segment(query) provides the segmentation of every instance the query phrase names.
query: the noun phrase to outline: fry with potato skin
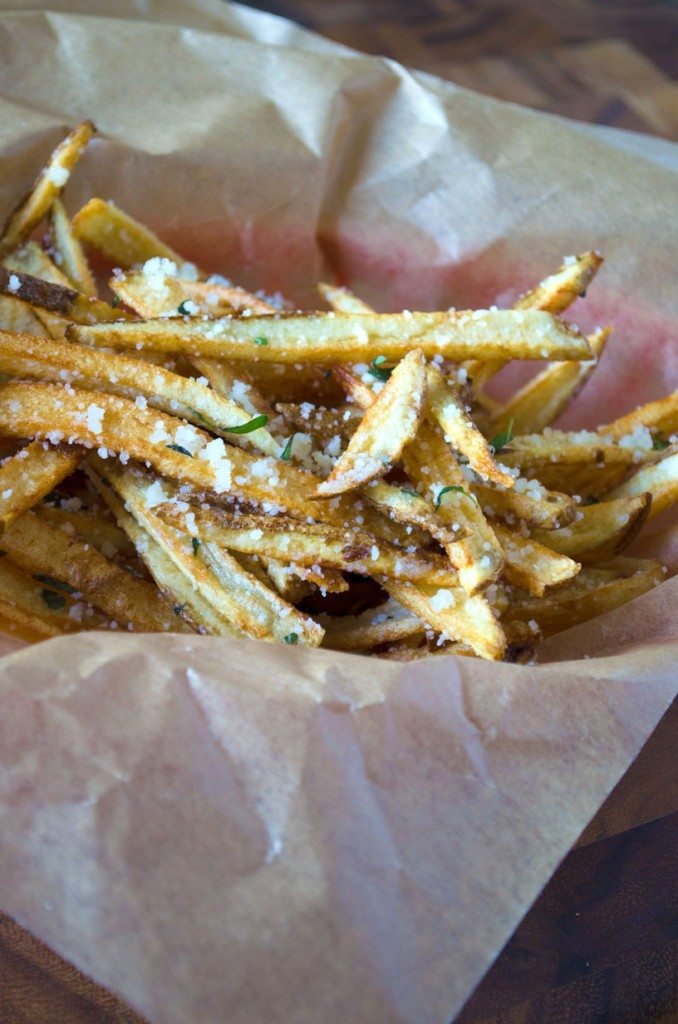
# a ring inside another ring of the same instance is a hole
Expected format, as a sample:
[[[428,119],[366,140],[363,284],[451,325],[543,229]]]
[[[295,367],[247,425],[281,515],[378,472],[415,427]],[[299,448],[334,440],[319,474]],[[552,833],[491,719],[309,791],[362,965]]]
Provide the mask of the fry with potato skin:
[[[0,266],[0,293],[14,297],[39,309],[68,319],[75,324],[111,323],[121,321],[130,321],[130,315],[95,297],[87,296],[68,286],[53,283],[18,270],[11,270],[4,266]]]
[[[373,360],[381,354],[391,360],[399,360],[416,347],[427,357],[438,355],[458,360],[471,358],[480,348],[489,355],[510,358],[588,359],[591,355],[587,342],[578,330],[560,318],[540,311],[481,311],[412,313],[406,318],[398,314],[308,314],[282,313],[248,316],[235,316],[206,321],[163,319],[140,323],[76,324],[69,328],[67,337],[82,344],[118,348],[146,348],[156,351],[234,360],[295,364],[301,362],[322,365]]]
[[[59,195],[71,172],[96,129],[92,121],[83,121],[58,144],[26,197],[22,199],[10,215],[2,230],[0,241],[0,256],[10,251],[27,238],[47,213],[53,201]]]

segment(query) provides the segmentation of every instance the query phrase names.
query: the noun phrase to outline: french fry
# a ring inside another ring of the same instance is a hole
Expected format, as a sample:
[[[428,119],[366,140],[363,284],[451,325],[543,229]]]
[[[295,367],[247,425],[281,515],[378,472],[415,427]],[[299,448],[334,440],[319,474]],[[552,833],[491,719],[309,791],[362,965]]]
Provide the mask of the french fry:
[[[144,270],[133,273],[115,275],[109,282],[109,286],[125,304],[147,319],[168,315],[177,316],[207,315],[213,318],[247,310],[257,314],[276,313],[275,307],[242,288],[203,281],[195,281],[175,276],[177,268],[171,261],[164,261],[159,265],[152,263],[153,287],[149,287],[149,274]]]
[[[560,431],[549,428],[540,434],[529,434],[512,438],[509,446],[501,454],[501,461],[510,466],[518,466],[523,470],[556,463],[560,466],[575,464],[615,465],[620,464],[629,466],[652,455],[652,446],[639,437],[637,444],[623,445],[595,432],[586,430],[571,432]]]
[[[355,295],[347,288],[335,286],[325,283],[319,283],[318,288],[320,293],[334,311],[351,314],[369,314],[375,311]]]
[[[27,303],[31,306],[68,319],[76,324],[106,323],[116,321],[130,321],[130,315],[97,298],[84,295],[71,287],[55,284],[18,270],[11,270],[3,265],[0,269],[0,293],[13,297]]]
[[[460,532],[449,528],[438,516],[432,504],[409,487],[399,487],[380,481],[373,481],[363,489],[362,493],[366,500],[383,514],[405,525],[411,525],[427,532],[443,546],[457,542]]]
[[[94,469],[108,481],[138,522],[162,548],[195,589],[237,631],[252,638],[284,641],[286,636],[296,638],[287,642],[317,646],[323,638],[323,629],[310,618],[299,612],[239,565],[233,557],[196,536],[183,534],[161,520],[146,504],[147,486],[143,480],[120,468],[98,463]]]
[[[409,478],[421,494],[432,496],[439,519],[455,533],[459,533],[459,540],[444,545],[451,562],[458,569],[460,583],[468,593],[473,594],[497,578],[503,568],[503,552],[478,503],[468,490],[468,484],[453,453],[440,434],[426,421],[420,424],[415,441],[403,451],[403,463]],[[366,410],[370,408],[375,398],[370,389],[345,367],[335,367],[333,372],[352,400]]]
[[[616,608],[652,589],[664,578],[661,567],[658,563],[640,560],[622,560],[616,559],[607,572],[584,567],[576,580],[550,592],[542,599],[514,594],[507,616],[509,620],[536,621],[545,637],[550,636]]]
[[[468,485],[470,490],[479,501],[485,514],[502,517],[507,523],[512,524],[517,520],[525,522],[527,526],[550,530],[555,530],[572,522],[576,516],[578,506],[572,496],[548,490],[536,480],[529,481],[529,486],[522,490],[523,481],[519,477],[512,490],[497,489],[474,481]]]
[[[266,454],[279,455],[280,445],[265,428],[265,423],[250,431],[240,433],[243,427],[254,422],[245,409],[194,379],[181,376],[161,367],[150,365],[120,354],[91,350],[66,342],[39,340],[7,332],[0,332],[0,372],[47,381],[64,382],[123,396],[136,395],[137,404],[146,403],[209,429],[220,436],[230,439],[240,438]],[[188,429],[183,447],[191,448],[192,436]]]
[[[324,616],[320,619],[325,628],[324,647],[344,651],[357,651],[374,648],[383,644],[393,643],[414,637],[420,638],[424,636],[425,626],[418,618],[392,598],[378,607],[369,609],[359,615],[338,617]]]
[[[427,368],[427,411],[429,416],[439,427],[443,433],[445,440],[466,457],[471,468],[483,478],[510,488],[514,485],[513,477],[499,467],[486,440],[475,425],[466,410],[459,394],[445,379],[439,369],[430,363]]]
[[[578,256],[567,259],[556,272],[543,280],[533,289],[522,296],[514,303],[513,310],[520,311],[540,310],[554,314],[560,314],[566,311],[575,299],[584,295],[603,261],[599,252],[589,251]],[[475,390],[479,397],[485,398],[481,391],[490,378],[496,374],[505,364],[507,360],[501,358],[476,362],[468,366],[468,371],[473,380]]]
[[[0,629],[28,643],[89,628],[108,628],[108,621],[92,609],[87,608],[81,601],[76,601],[68,594],[48,586],[23,572],[5,557],[0,562]]]
[[[581,568],[580,564],[564,554],[559,554],[533,539],[525,538],[500,524],[496,524],[495,531],[505,555],[505,574],[510,583],[523,588],[536,597],[543,597],[547,588],[556,587],[566,582],[577,574]]]
[[[35,337],[51,337],[50,333],[35,312],[21,301],[4,296],[0,296],[0,329],[17,333],[28,334]]]
[[[643,405],[605,426],[598,428],[600,433],[618,440],[631,435],[640,427],[644,427],[663,438],[668,437],[678,431],[678,390],[671,394]]]
[[[472,358],[481,348],[484,354],[505,358],[581,360],[592,357],[587,342],[578,330],[558,317],[539,311],[480,311],[396,314],[308,314],[282,313],[248,316],[234,316],[205,321],[162,319],[140,323],[74,324],[67,333],[72,340],[95,346],[141,349],[225,359],[294,364],[304,362],[321,365],[374,360],[381,355],[390,360],[400,360],[416,347],[427,357],[439,355],[456,360]]]
[[[131,627],[138,631],[164,631],[172,628],[172,608],[158,593],[152,584],[131,575],[91,546],[80,541],[52,524],[37,511],[28,511],[7,526],[3,535],[3,544],[9,558],[26,572],[45,582],[45,578],[57,581],[54,588],[69,593],[80,592],[85,600],[93,603],[123,628]]]
[[[674,445],[662,452],[654,464],[642,467],[621,484],[606,494],[606,501],[646,494],[651,495],[651,504],[648,514],[648,519],[652,519],[672,504],[678,501],[678,445]]]
[[[75,214],[72,225],[75,236],[95,249],[118,267],[125,269],[137,264],[141,264],[154,257],[166,258],[182,267],[186,262],[183,258],[163,242],[146,227],[124,212],[111,201],[107,202],[99,198],[93,198]]]
[[[72,170],[96,129],[91,121],[84,121],[63,139],[53,152],[27,196],[21,200],[4,225],[0,239],[0,256],[12,250],[28,237],[46,214],[66,183]]]
[[[83,457],[83,453],[77,451],[54,448],[40,442],[33,442],[22,448],[12,457],[0,467],[0,530],[4,530],[18,516],[35,505],[56,486],[76,469]]]
[[[367,411],[348,444],[329,475],[318,487],[316,493],[318,497],[328,497],[361,487],[369,481],[383,476],[399,458],[406,445],[414,438],[424,412],[427,387],[426,363],[422,353],[415,349],[399,362],[379,395]]]
[[[532,534],[533,539],[559,553],[586,562],[596,559],[611,558],[628,546],[638,533],[647,518],[651,503],[650,495],[643,493],[637,496],[621,498],[581,507],[577,521],[565,527],[552,531],[535,530]]]
[[[551,463],[543,463],[525,471],[528,477],[538,476],[539,482],[546,488],[556,488],[578,499],[599,499],[626,477],[630,468],[627,460],[611,463],[596,459],[585,462],[559,463],[557,458]],[[648,459],[651,454],[647,452]]]
[[[197,508],[186,512],[164,503],[155,510],[159,516],[184,532],[188,532],[188,521],[192,523],[202,539],[231,551],[262,556],[280,560],[285,559],[304,567],[320,566],[371,576],[386,576],[406,580],[421,580],[441,586],[458,584],[457,574],[442,556],[403,551],[364,532],[343,530],[324,524],[311,524],[285,518],[256,515],[230,514],[222,510],[203,511]]]
[[[104,484],[102,479],[92,467],[88,467],[88,473],[116,519],[121,529],[133,545],[160,590],[172,603],[172,612],[198,632],[230,637],[241,635],[203,596],[183,572],[179,570],[162,545],[155,540],[126,509],[124,504],[110,486]]]
[[[506,647],[506,639],[500,624],[495,617],[488,602],[479,595],[469,596],[463,588],[437,588],[418,583],[403,583],[392,580],[383,580],[384,587],[393,598],[436,631],[452,640],[460,640],[468,644],[477,655],[492,660],[502,660]]]
[[[554,362],[533,378],[513,395],[493,416],[491,429],[492,433],[501,433],[511,422],[515,435],[539,432],[557,420],[584,386],[596,366],[611,332],[612,328],[603,328],[588,336],[588,342],[595,359],[578,362]]]
[[[74,511],[44,504],[40,506],[40,517],[68,533],[75,534],[98,549],[108,558],[115,559],[118,555],[130,560],[136,553],[135,545],[126,532],[117,526],[114,522],[87,511]]]
[[[61,200],[57,198],[53,201],[49,216],[51,248],[56,262],[73,287],[85,295],[92,297],[96,297],[96,285],[80,242],[73,232],[71,222]]]

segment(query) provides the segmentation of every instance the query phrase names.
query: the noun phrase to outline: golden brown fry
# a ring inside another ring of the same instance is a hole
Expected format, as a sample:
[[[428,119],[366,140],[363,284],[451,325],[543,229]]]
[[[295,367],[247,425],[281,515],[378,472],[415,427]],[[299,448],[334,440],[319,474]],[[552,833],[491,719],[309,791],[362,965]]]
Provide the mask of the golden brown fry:
[[[605,426],[598,428],[600,433],[618,440],[631,435],[640,427],[645,427],[663,439],[667,438],[678,431],[678,390],[667,396],[645,404]]]
[[[399,362],[382,390],[366,412],[350,441],[329,475],[317,488],[317,497],[328,497],[364,486],[369,481],[385,475],[399,458],[406,445],[414,438],[424,412],[427,386],[426,362],[422,353],[415,349]]]
[[[610,558],[622,551],[635,537],[647,518],[651,503],[650,495],[645,493],[632,497],[624,497],[582,507],[577,520],[566,527],[549,531],[535,530],[532,535],[533,539],[564,555],[586,562],[596,559]]]
[[[531,434],[514,437],[507,448],[501,452],[501,462],[513,467],[518,466],[522,469],[533,469],[555,463],[559,466],[577,464],[613,465],[620,464],[628,466],[652,456],[652,445],[640,437],[637,444],[622,445],[596,432],[586,430],[567,432],[549,428],[540,434]]]
[[[539,432],[557,420],[584,386],[596,366],[613,328],[603,328],[588,336],[588,342],[595,359],[578,362],[554,362],[517,391],[492,417],[491,434],[497,434],[506,430],[509,424],[513,424],[513,433],[517,435]]]
[[[514,304],[513,309],[517,311],[539,310],[555,314],[561,314],[579,297],[583,297],[603,261],[600,252],[590,251],[577,256],[568,258],[557,271],[542,281],[536,287],[519,298]],[[481,360],[468,366],[468,370],[479,398],[486,399],[481,390],[490,378],[496,374],[506,364],[506,359]]]
[[[661,567],[657,562],[638,560],[614,559],[608,571],[584,568],[574,581],[552,591],[541,599],[514,593],[507,615],[508,620],[536,621],[545,636],[549,636],[612,610],[650,590],[664,579]]]
[[[127,534],[113,522],[89,511],[75,511],[46,504],[42,504],[40,508],[41,517],[66,532],[73,534],[93,545],[108,558],[123,556],[128,559],[136,554],[135,546]]]
[[[37,511],[28,511],[10,524],[3,535],[3,542],[8,557],[26,572],[58,581],[55,588],[67,592],[80,592],[85,600],[93,603],[110,616],[124,629],[130,624],[136,631],[163,631],[178,628],[173,619],[171,607],[159,594],[153,585],[130,574],[108,559],[92,546],[84,543],[54,525]]]
[[[72,284],[67,277],[47,253],[35,241],[29,241],[20,248],[14,251],[4,258],[3,264],[7,269],[19,272],[65,288],[71,288]]]
[[[160,517],[184,532],[188,532],[189,521],[202,539],[232,551],[278,559],[287,559],[296,565],[307,567],[319,566],[363,575],[392,577],[405,580],[421,580],[441,586],[458,584],[457,574],[445,559],[438,555],[403,551],[362,531],[348,531],[325,524],[311,524],[281,517],[227,513],[223,510],[203,510],[195,508],[188,512],[169,504],[162,504],[155,510]]]
[[[361,492],[363,496],[384,515],[394,519],[405,525],[411,525],[427,532],[443,546],[456,542],[463,531],[455,531],[446,526],[437,514],[431,502],[423,498],[413,488],[396,486],[380,481],[374,481],[365,487]]]
[[[204,358],[197,358],[192,361],[193,365],[201,375],[205,377],[213,391],[240,406],[252,417],[263,414],[273,418],[274,413],[270,404],[252,383],[249,376],[241,365],[233,367],[215,360]]]
[[[29,643],[68,633],[90,628],[109,628],[108,620],[103,619],[101,615],[65,593],[44,584],[23,572],[8,559],[4,557],[0,563],[0,631],[10,634]]]
[[[72,326],[68,332],[72,340],[89,345],[183,353],[187,355],[256,362],[327,364],[369,361],[381,355],[390,360],[400,360],[416,346],[428,358],[439,354],[451,359],[469,359],[480,350],[489,356],[531,359],[588,359],[591,354],[585,339],[577,329],[560,318],[541,311],[479,311],[357,315],[334,313],[297,314],[291,313],[229,317],[206,321],[200,320],[163,319],[139,323],[122,323]]]
[[[604,461],[574,462],[570,464],[559,463],[556,457],[552,464],[544,463],[527,472],[528,477],[537,475],[540,483],[547,488],[555,488],[577,498],[600,498],[624,479],[629,471],[628,463],[623,461],[607,465]]]
[[[448,638],[465,642],[480,656],[492,660],[502,660],[506,646],[506,639],[501,626],[495,617],[488,602],[479,595],[469,596],[463,588],[437,588],[418,583],[402,583],[391,580],[383,580],[383,586],[393,598],[436,631]]]
[[[91,121],[84,121],[63,139],[52,153],[27,196],[20,201],[5,223],[0,240],[0,255],[4,255],[25,240],[48,212],[53,201],[57,198],[67,181],[71,171],[78,160],[96,129]]]
[[[498,523],[494,528],[505,555],[505,575],[509,582],[526,590],[534,596],[542,597],[548,587],[557,587],[575,576],[581,570],[581,565],[567,556],[556,552],[530,538],[526,538]]]
[[[57,198],[53,201],[50,212],[50,241],[55,260],[73,287],[85,295],[92,297],[96,297],[96,286],[80,242],[73,232],[71,222],[61,200]]]
[[[313,498],[320,479],[281,460],[249,453],[230,446],[202,431],[196,430],[195,436],[203,446],[193,459],[167,446],[165,435],[172,438],[183,422],[158,411],[141,408],[134,402],[101,392],[75,390],[71,392],[52,384],[5,383],[0,386],[0,431],[11,436],[26,437],[44,436],[59,431],[68,442],[102,449],[149,464],[162,475],[190,484],[200,491],[212,491],[216,495],[229,493],[300,518],[316,518],[320,512],[327,522],[347,528],[355,522],[356,502],[350,495],[319,505]],[[410,543],[405,529],[366,508],[362,512],[365,530],[387,540]],[[162,486],[158,484],[160,491],[157,502],[163,501]]]
[[[425,626],[418,618],[392,598],[378,607],[369,609],[359,615],[337,617],[321,616],[321,621],[325,628],[324,647],[344,651],[365,651],[383,644],[396,642],[414,637],[424,637]]]
[[[35,337],[50,337],[50,333],[32,309],[22,302],[5,296],[0,296],[0,329],[17,333],[28,334]]]
[[[52,447],[43,442],[33,442],[24,447],[0,467],[0,530],[3,530],[18,516],[35,505],[56,486],[77,468],[83,456],[82,452]]]
[[[281,447],[264,426],[242,435],[230,433],[228,428],[241,426],[251,420],[249,413],[237,404],[194,379],[181,376],[161,367],[148,364],[124,355],[87,349],[67,342],[41,340],[0,331],[0,372],[24,378],[31,377],[41,380],[64,382],[129,397],[136,395],[135,401],[143,408],[145,403],[200,425],[229,440],[241,439],[264,453],[278,456]],[[191,450],[193,441],[191,429],[184,427],[179,436],[166,439],[170,442]]]
[[[458,391],[447,382],[438,368],[430,364],[427,368],[428,391],[427,396],[427,414],[439,427],[443,433],[445,440],[466,457],[471,468],[483,478],[510,488],[514,486],[514,478],[499,467],[487,442],[465,409],[463,401]]]
[[[654,464],[642,467],[621,484],[606,494],[606,501],[650,493],[652,501],[648,514],[648,520],[653,518],[672,504],[678,502],[678,445],[674,445],[661,453]]]
[[[347,288],[335,286],[325,283],[319,283],[318,288],[320,293],[330,306],[337,312],[353,314],[367,314],[375,312],[372,308],[356,296]]]
[[[166,315],[179,316],[207,315],[214,318],[247,310],[257,314],[275,313],[275,307],[242,288],[201,281],[195,281],[175,276],[177,269],[169,260],[159,266],[152,264],[154,287],[150,287],[149,275],[144,271],[114,276],[109,282],[110,287],[123,302],[142,316],[149,319]]]
[[[195,535],[183,534],[161,520],[147,505],[148,481],[118,467],[99,462],[94,468],[114,489],[129,508],[130,512],[206,601],[237,631],[253,638],[282,641],[293,636],[288,642],[317,646],[323,638],[323,629],[310,618],[299,612],[239,565],[234,558]]]
[[[514,524],[517,520],[525,522],[528,526],[549,530],[555,530],[572,522],[577,515],[577,503],[570,495],[548,490],[540,485],[538,481],[532,479],[526,489],[521,489],[525,482],[519,477],[513,490],[498,489],[475,482],[469,484],[470,491],[476,496],[486,515],[502,517],[509,525]]]
[[[218,613],[186,576],[177,567],[161,545],[153,538],[127,510],[113,489],[107,486],[92,467],[88,467],[88,474],[111,510],[124,534],[128,537],[162,593],[171,601],[173,613],[198,632],[228,637],[241,635],[225,618]]]
[[[278,402],[276,406],[277,411],[282,415],[287,423],[305,433],[310,433],[318,444],[326,444],[336,437],[345,445],[356,430],[362,418],[362,411],[351,404],[335,408],[328,408],[307,403],[288,403]]]
[[[126,269],[136,264],[141,264],[154,257],[167,258],[182,267],[185,263],[183,258],[163,242],[146,227],[124,212],[111,201],[107,202],[99,198],[92,198],[73,218],[73,230],[76,237],[93,247],[118,267]]]

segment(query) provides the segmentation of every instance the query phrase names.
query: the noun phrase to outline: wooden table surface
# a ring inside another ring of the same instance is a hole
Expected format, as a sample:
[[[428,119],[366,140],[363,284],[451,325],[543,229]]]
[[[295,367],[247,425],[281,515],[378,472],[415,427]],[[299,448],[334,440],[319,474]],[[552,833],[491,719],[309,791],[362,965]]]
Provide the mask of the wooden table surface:
[[[678,705],[674,705],[540,896],[456,1020],[458,1024],[668,1024],[678,1021]],[[673,82],[678,44],[678,4],[673,0],[552,0],[270,0],[249,2],[253,6],[287,16],[331,38],[367,52],[383,54],[489,94],[588,121],[678,138],[678,86]],[[138,1016],[42,946],[9,919],[0,915],[0,1024],[140,1024]]]

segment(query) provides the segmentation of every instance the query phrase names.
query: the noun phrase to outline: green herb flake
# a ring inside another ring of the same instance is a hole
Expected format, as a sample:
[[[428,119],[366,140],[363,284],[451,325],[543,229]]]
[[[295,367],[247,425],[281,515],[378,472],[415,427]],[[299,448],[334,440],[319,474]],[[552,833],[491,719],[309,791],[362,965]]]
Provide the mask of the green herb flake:
[[[46,575],[38,573],[33,575],[34,579],[54,589],[59,590],[71,595],[76,594],[76,589],[69,584]]]
[[[508,446],[513,438],[513,431],[514,419],[511,418],[505,431],[500,433],[493,437],[489,443],[495,454],[498,454],[507,449]]]
[[[400,488],[402,492],[413,497],[418,498],[420,497],[419,493],[414,489],[404,488]]]
[[[65,606],[65,597],[50,590],[42,589],[40,592],[40,596],[46,606],[52,610],[62,610]]]
[[[453,485],[449,486],[445,486],[439,491],[435,500],[435,507],[438,508],[441,506],[443,496],[449,492],[455,492],[463,494],[478,504],[477,498],[460,485]]]
[[[264,346],[268,345],[268,339],[263,336],[259,336],[254,339],[254,343],[259,346]]]
[[[392,373],[392,368],[386,368],[382,366],[386,361],[386,356],[382,355],[377,355],[373,361],[371,366],[368,372],[376,379],[383,382],[388,381]]]
[[[173,443],[165,446],[170,449],[178,452],[188,457],[192,457],[191,452],[184,447],[177,444]]]
[[[659,436],[658,436],[653,439],[653,450],[658,451],[662,451],[669,447],[669,442],[665,440]]]
[[[265,414],[262,414],[255,417],[249,421],[242,424],[230,427],[223,427],[224,432],[226,432],[241,435],[246,434],[265,426],[268,422],[269,417]]]
[[[120,306],[121,302],[120,298],[118,295],[114,295],[111,304],[112,308],[116,308]]]
[[[173,606],[173,610],[174,614],[179,615],[183,612],[186,607],[186,604],[177,603]]]
[[[191,314],[191,310],[187,307],[187,303],[191,300],[182,300],[182,301],[177,308],[178,313],[185,316]]]
[[[194,556],[198,556],[197,555],[201,542],[197,537],[192,537],[191,542]]]
[[[294,439],[295,435],[293,434],[288,440],[283,450],[279,456],[281,460],[285,461],[289,461],[291,456]]]
[[[284,637],[284,641],[286,644],[295,645],[298,643],[299,638],[297,633],[291,632]]]

